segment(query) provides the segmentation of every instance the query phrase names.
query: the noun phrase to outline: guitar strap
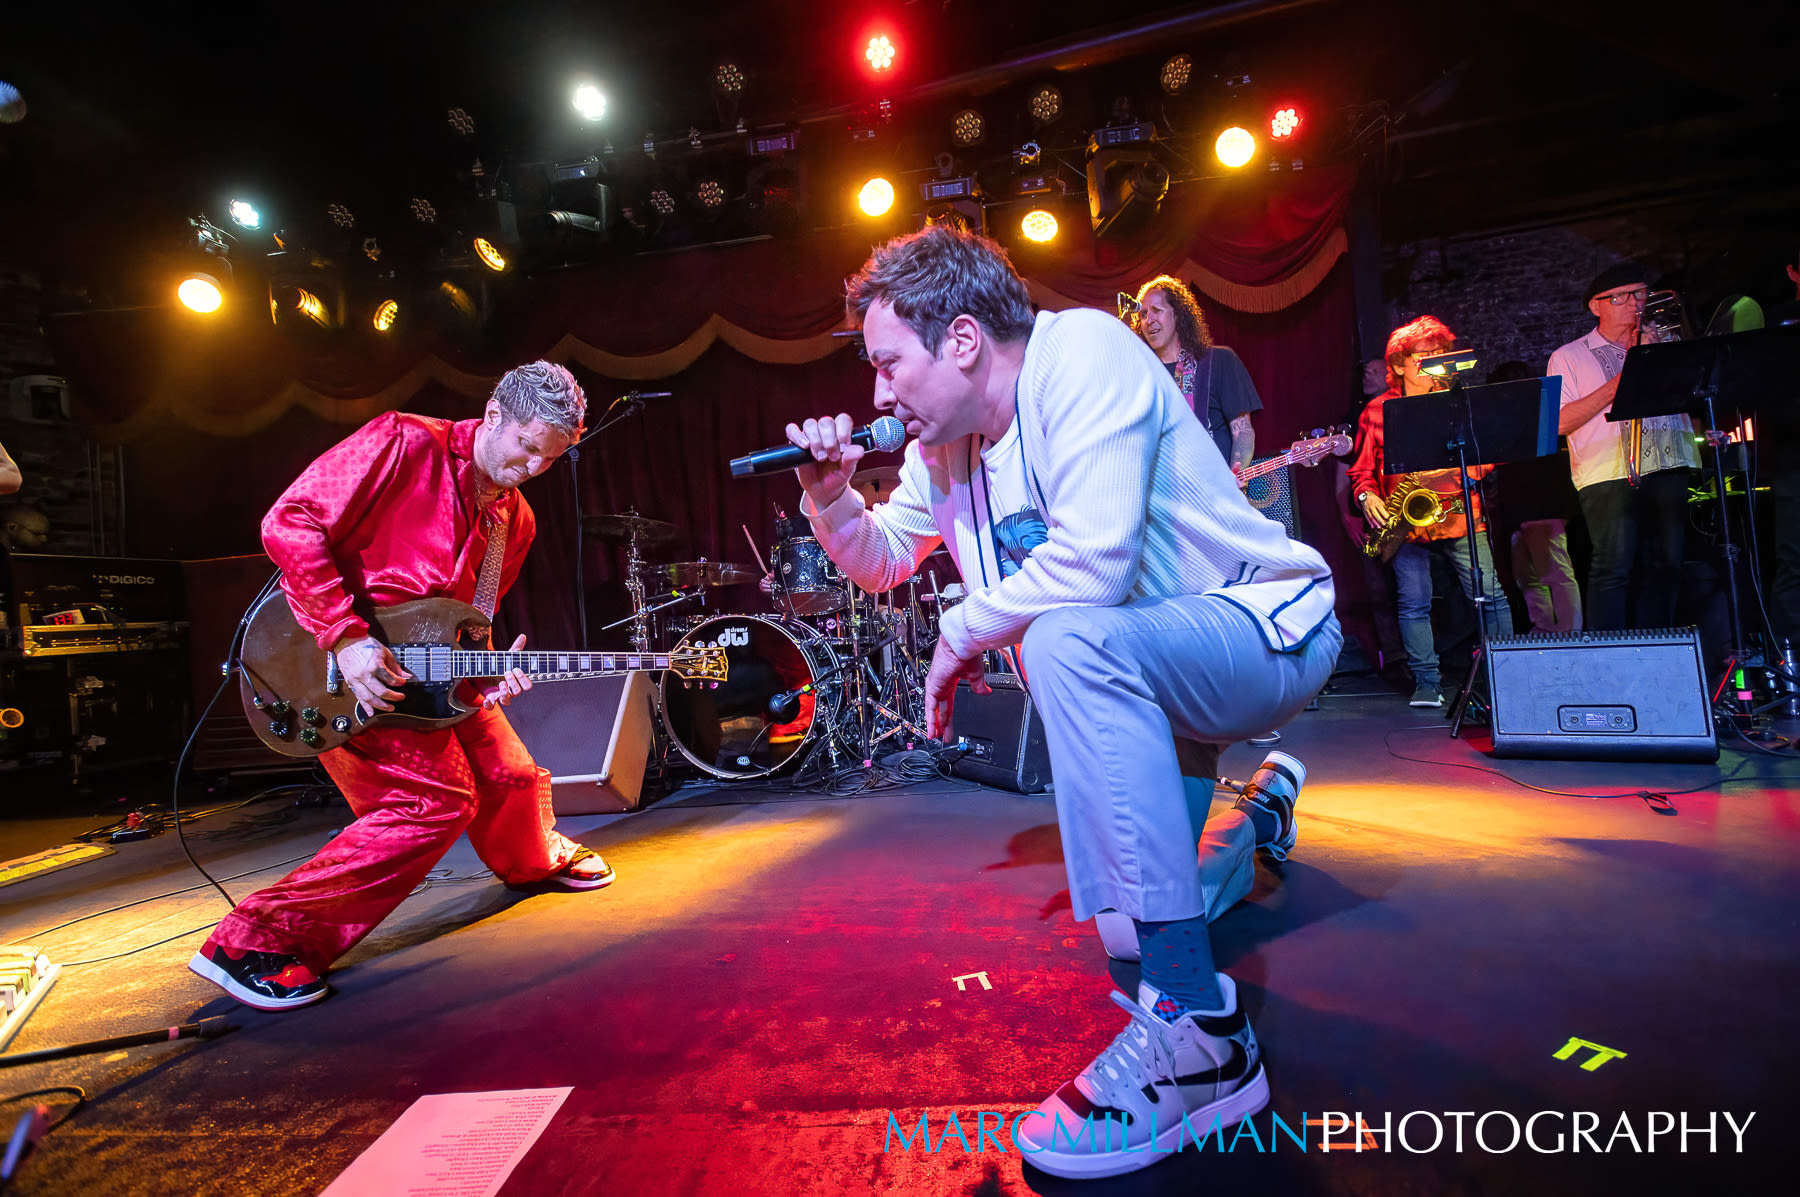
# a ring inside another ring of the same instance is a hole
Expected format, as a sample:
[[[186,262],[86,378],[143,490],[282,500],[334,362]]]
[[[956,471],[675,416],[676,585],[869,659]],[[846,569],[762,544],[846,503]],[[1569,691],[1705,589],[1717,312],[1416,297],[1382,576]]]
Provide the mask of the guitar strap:
[[[488,528],[486,549],[478,577],[472,604],[491,621],[496,605],[507,541],[508,519],[497,502],[490,505],[481,518]]]

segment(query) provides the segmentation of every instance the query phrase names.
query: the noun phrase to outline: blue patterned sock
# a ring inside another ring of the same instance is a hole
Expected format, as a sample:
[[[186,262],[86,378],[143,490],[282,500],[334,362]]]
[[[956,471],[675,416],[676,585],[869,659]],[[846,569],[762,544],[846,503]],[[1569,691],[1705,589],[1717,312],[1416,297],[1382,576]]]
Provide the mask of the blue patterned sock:
[[[1171,1023],[1189,1010],[1215,1011],[1224,1008],[1224,998],[1217,981],[1205,917],[1165,922],[1136,922],[1140,946],[1142,980],[1163,995],[1155,1012]]]

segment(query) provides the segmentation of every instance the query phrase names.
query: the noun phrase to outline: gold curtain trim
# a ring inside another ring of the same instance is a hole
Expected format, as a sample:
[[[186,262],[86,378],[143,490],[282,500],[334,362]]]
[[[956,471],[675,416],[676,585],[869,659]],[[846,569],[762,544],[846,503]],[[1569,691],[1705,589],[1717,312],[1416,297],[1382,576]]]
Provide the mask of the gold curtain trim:
[[[1297,303],[1320,285],[1339,259],[1348,252],[1347,234],[1341,225],[1333,231],[1315,254],[1290,276],[1275,283],[1262,285],[1238,284],[1224,278],[1189,259],[1171,273],[1193,285],[1206,296],[1234,310],[1250,313],[1273,313]],[[1034,302],[1046,310],[1058,311],[1083,305],[1038,282],[1027,279],[1027,288]]]
[[[240,411],[221,410],[193,403],[180,396],[158,395],[126,420],[111,424],[88,422],[96,438],[109,443],[131,442],[171,415],[213,436],[246,437],[269,427],[297,405],[325,422],[357,426],[385,412],[403,407],[427,382],[434,382],[474,400],[485,402],[499,377],[467,373],[432,355],[422,360],[375,394],[351,399],[335,398],[294,380],[254,408]],[[643,381],[670,377],[687,369],[718,340],[758,362],[788,365],[804,364],[826,357],[842,343],[829,332],[792,341],[759,336],[715,313],[681,343],[663,352],[635,357],[611,353],[592,346],[572,335],[565,335],[543,357],[556,363],[576,363],[603,376],[624,381]]]

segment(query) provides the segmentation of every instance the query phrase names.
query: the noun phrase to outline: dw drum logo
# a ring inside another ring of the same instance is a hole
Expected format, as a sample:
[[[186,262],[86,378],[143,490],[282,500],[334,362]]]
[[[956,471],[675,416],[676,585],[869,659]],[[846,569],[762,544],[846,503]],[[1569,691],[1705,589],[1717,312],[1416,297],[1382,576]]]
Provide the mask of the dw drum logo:
[[[717,643],[718,647],[747,647],[750,642],[750,633],[748,627],[740,627],[721,630]]]

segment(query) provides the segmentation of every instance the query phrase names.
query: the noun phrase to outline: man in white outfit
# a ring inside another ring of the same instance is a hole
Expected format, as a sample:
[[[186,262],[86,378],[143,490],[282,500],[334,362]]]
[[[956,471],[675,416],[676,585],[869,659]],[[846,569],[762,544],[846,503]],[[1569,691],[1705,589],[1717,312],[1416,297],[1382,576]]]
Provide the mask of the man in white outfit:
[[[1113,995],[1132,1020],[1111,1045],[1014,1128],[1019,1147],[1042,1169],[1061,1176],[1108,1176],[1144,1167],[1220,1118],[1227,1126],[1268,1103],[1260,1051],[1230,978],[1214,971],[1206,925],[1207,891],[1197,858],[1198,824],[1185,798],[1176,741],[1224,745],[1280,724],[1302,709],[1327,680],[1341,644],[1329,571],[1321,558],[1252,508],[1155,354],[1111,314],[1085,309],[1032,316],[1025,288],[998,245],[978,236],[935,225],[878,248],[847,289],[876,375],[874,406],[903,420],[911,436],[896,491],[871,511],[847,484],[862,456],[848,414],[788,426],[789,439],[815,458],[799,470],[806,513],[821,544],[858,585],[880,592],[906,579],[941,540],[952,552],[970,595],[944,616],[926,685],[928,732],[948,738],[958,681],[984,692],[983,652],[1020,644],[1024,674],[1045,726],[1075,918],[1110,908],[1136,921],[1144,980],[1135,999]],[[1265,844],[1282,853],[1294,843],[1292,802],[1265,790],[1243,806]]]

